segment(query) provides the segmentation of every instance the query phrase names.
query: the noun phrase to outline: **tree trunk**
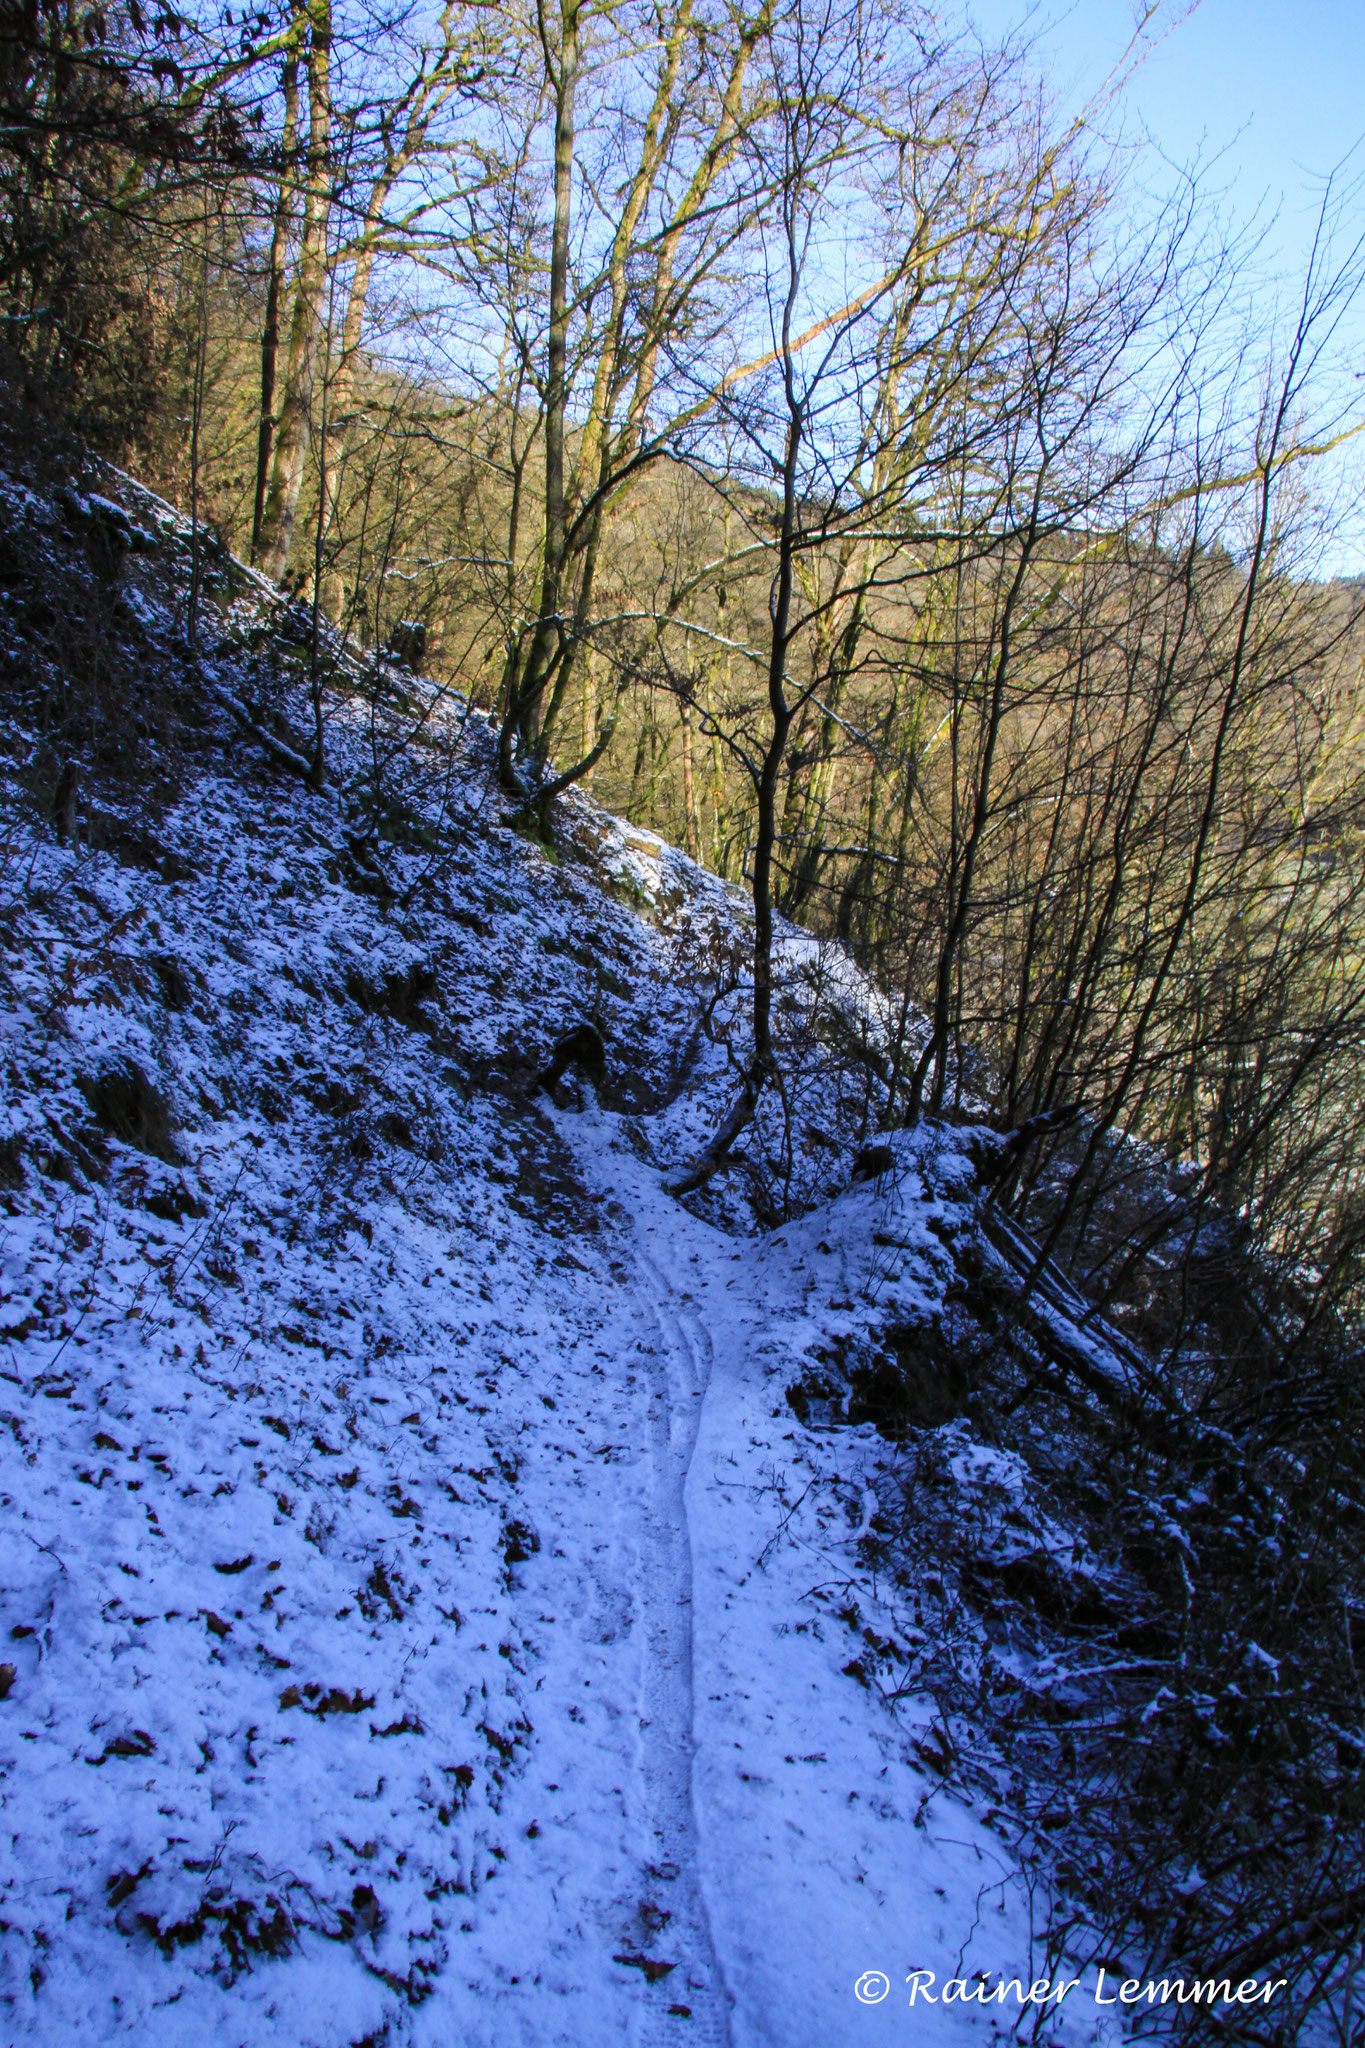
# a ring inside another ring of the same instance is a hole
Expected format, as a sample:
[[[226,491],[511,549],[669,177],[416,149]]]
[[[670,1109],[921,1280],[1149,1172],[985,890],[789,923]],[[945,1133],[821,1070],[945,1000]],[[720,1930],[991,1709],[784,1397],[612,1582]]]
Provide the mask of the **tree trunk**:
[[[340,349],[331,383],[327,437],[335,437],[337,447],[324,449],[320,487],[322,495],[320,530],[324,538],[331,528],[342,477],[343,461],[357,385],[357,371],[365,311],[374,264],[378,227],[393,178],[377,180],[371,196],[362,243],[355,261],[342,329]]]
[[[585,760],[591,755],[597,741],[599,697],[598,680],[600,656],[596,650],[590,650],[583,672],[580,757]],[[585,787],[590,786],[591,770],[582,776]]]
[[[685,844],[688,855],[695,860],[699,858],[700,845],[698,827],[693,764],[692,725],[691,706],[683,700],[680,705],[681,744],[683,784]]]
[[[308,56],[309,134],[302,242],[290,331],[284,390],[279,415],[269,489],[262,520],[259,552],[267,574],[279,581],[289,558],[308,445],[313,388],[322,319],[322,302],[326,273],[326,248],[331,198],[330,0],[308,0],[306,12],[310,27]]]
[[[283,166],[274,213],[262,341],[257,458],[250,557],[253,564],[260,559],[263,520],[276,421],[274,413],[279,335],[279,304],[285,262],[293,218],[293,182],[296,172],[298,93],[298,51],[291,49],[283,66],[284,121],[282,143]]]
[[[956,874],[950,871],[946,926],[936,971],[930,1036],[912,1074],[906,1122],[916,1123],[922,1111],[925,1081],[933,1070],[928,1104],[932,1115],[941,1109],[947,1076],[950,1041],[952,994],[959,951],[974,904],[973,889],[976,859],[992,815],[994,762],[1004,719],[1007,683],[1012,681],[1011,666],[1013,622],[1037,539],[1044,470],[1035,485],[1032,515],[1020,541],[1020,554],[1002,609],[994,671],[985,710],[977,782],[970,819]]]
[[[538,737],[540,705],[561,633],[562,580],[565,550],[565,427],[567,398],[568,290],[576,95],[580,66],[580,0],[562,0],[560,52],[554,71],[555,99],[554,209],[552,234],[545,412],[545,499],[544,552],[538,620],[520,685],[511,689],[499,742],[499,778],[509,793],[522,794],[512,755],[517,736],[532,743]]]
[[[786,355],[788,419],[783,466],[783,504],[776,568],[770,604],[770,652],[768,672],[769,736],[756,786],[757,810],[752,876],[752,899],[755,919],[752,1016],[753,1052],[729,1111],[706,1151],[669,1186],[674,1194],[690,1193],[705,1185],[722,1166],[736,1141],[750,1123],[776,1066],[772,1038],[773,851],[776,839],[779,779],[793,713],[786,691],[797,546],[797,471],[805,424],[804,409],[794,390],[789,349],[793,281],[783,338]]]

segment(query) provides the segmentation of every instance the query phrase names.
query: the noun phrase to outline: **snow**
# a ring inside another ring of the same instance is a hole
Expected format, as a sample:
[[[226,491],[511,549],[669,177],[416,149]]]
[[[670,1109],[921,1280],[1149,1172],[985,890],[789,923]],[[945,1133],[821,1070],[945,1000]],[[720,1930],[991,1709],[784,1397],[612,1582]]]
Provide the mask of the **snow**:
[[[664,1190],[668,1173],[710,1129],[729,1076],[727,1041],[697,1032],[698,946],[739,943],[745,920],[733,893],[660,841],[572,795],[559,863],[500,819],[484,722],[454,707],[451,790],[420,760],[402,791],[414,809],[454,820],[449,857],[383,846],[387,891],[351,856],[339,790],[311,797],[233,735],[126,852],[59,848],[37,827],[11,840],[3,880],[3,1126],[21,1163],[0,1230],[0,1623],[14,1679],[0,1707],[0,1984],[12,2038],[42,2045],[179,2041],[235,2048],[701,2042],[748,2048],[993,2038],[1018,2016],[1010,2006],[908,2004],[907,1975],[1037,1977],[1033,1890],[989,1801],[951,1779],[940,1713],[916,1673],[915,1589],[879,1576],[874,1553],[894,1448],[813,1404],[804,1425],[786,1398],[828,1342],[865,1332],[869,1316],[937,1312],[953,1267],[938,1233],[970,1175],[963,1133],[910,1133],[882,1182],[847,1187],[860,1110],[834,1060],[812,1057],[793,1092],[821,1125],[794,1165],[818,1206],[759,1238],[734,1186],[693,1214]],[[941,1448],[965,1504],[1010,1541],[1061,1548],[1019,1461],[950,1424]],[[613,1082],[550,1102],[532,1084],[557,1034],[590,1014],[606,1031]],[[132,1060],[170,1106],[169,1140],[96,1128],[92,1089]],[[875,1034],[877,1005],[846,959],[787,944]],[[373,707],[335,711],[332,774],[363,776]],[[1088,1999],[1047,2018],[1060,2039],[1110,2038]],[[128,582],[128,605],[148,625],[161,616],[154,590]],[[889,1976],[885,2001],[860,2005],[852,1987],[869,1970]],[[742,986],[716,1014],[742,1029]],[[169,532],[174,516],[140,501],[139,517]],[[209,686],[237,688],[226,652]]]

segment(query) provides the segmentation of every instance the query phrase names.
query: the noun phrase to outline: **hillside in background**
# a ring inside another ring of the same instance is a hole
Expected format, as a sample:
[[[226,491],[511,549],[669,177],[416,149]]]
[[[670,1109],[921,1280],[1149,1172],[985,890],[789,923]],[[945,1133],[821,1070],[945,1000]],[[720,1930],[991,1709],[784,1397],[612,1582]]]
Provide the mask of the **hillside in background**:
[[[1350,1686],[1311,1661],[1321,1617],[1355,1613],[1352,1571],[1278,1469],[1192,1409],[1181,1374],[1108,1325],[990,1197],[1020,1153],[978,1120],[880,1132],[894,1019],[842,951],[779,928],[783,1076],[727,1168],[685,1205],[668,1189],[723,1116],[745,1049],[749,909],[720,879],[573,791],[540,834],[499,787],[489,722],[397,661],[359,655],[127,478],[12,456],[3,487],[3,1165],[0,1982],[16,2039],[249,2044],[829,2043],[993,2039],[1018,2018],[1017,1999],[907,2008],[907,1972],[993,1991],[1005,1979],[1082,1978],[1047,2030],[1071,2041],[1118,2038],[1091,1994],[1096,1971],[1285,1974],[1291,1987],[1270,2015],[1158,2009],[1149,2021],[1287,2043],[1339,1991],[1334,1946],[1359,1877]],[[313,709],[323,717],[326,777],[309,776]],[[883,2004],[854,1999],[864,1971],[890,1976]]]

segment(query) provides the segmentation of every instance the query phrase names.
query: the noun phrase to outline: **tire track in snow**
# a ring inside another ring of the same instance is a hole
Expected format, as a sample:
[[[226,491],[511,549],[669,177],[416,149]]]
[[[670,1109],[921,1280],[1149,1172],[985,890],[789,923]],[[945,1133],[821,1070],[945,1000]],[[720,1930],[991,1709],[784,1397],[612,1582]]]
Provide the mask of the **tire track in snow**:
[[[695,1800],[696,1713],[693,1689],[693,1543],[686,1495],[712,1361],[711,1340],[645,1245],[650,1213],[674,1234],[693,1221],[670,1202],[660,1205],[656,1183],[636,1176],[632,1159],[614,1146],[614,1123],[592,1110],[571,1126],[581,1167],[608,1203],[625,1272],[615,1269],[620,1315],[617,1355],[634,1358],[643,1383],[621,1407],[621,1425],[646,1434],[643,1485],[636,1497],[636,1582],[633,1588],[640,1648],[637,1767],[646,1840],[644,1886],[631,1947],[640,1958],[675,1966],[652,1985],[642,1970],[630,2028],[633,2048],[673,2048],[691,2042],[702,2048],[732,2048],[732,1997],[715,1950],[702,1866]]]
[[[669,1284],[651,1261],[637,1254],[637,1266],[653,1297],[647,1308],[656,1330],[649,1412],[652,1483],[643,1550],[646,1562],[638,1594],[645,1627],[641,1717],[641,1768],[655,1850],[652,1860],[653,1899],[670,1917],[657,1936],[657,1950],[678,1966],[649,1992],[639,2014],[638,2048],[655,2048],[684,2039],[713,2048],[731,2048],[730,1999],[714,1947],[702,1872],[693,1792],[694,1736],[692,1542],[686,1504],[686,1489],[711,1362],[710,1347],[701,1331],[695,1344],[686,1324],[669,1308]],[[687,2017],[669,2008],[688,2007]]]

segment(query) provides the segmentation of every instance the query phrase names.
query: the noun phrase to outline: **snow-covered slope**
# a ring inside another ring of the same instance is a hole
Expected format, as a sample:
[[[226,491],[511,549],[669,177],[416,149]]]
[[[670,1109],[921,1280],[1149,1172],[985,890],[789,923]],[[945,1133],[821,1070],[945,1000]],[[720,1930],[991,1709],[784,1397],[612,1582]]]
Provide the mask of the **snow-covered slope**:
[[[69,846],[11,802],[0,901],[5,1210],[0,1226],[0,1685],[0,1976],[10,2040],[344,2047],[348,2044],[865,2043],[983,2039],[1018,2019],[1018,2001],[908,2005],[908,1972],[982,1989],[1044,1975],[1035,1886],[987,1792],[949,1772],[952,1741],[925,1672],[923,1606],[943,1584],[889,1569],[883,1536],[903,1450],[836,1412],[820,1361],[870,1343],[872,1325],[938,1316],[955,1274],[950,1238],[971,1168],[942,1133],[898,1142],[895,1170],[849,1185],[876,1084],[831,1051],[805,1060],[802,1138],[786,1162],[817,1206],[758,1239],[735,1189],[694,1215],[662,1183],[725,1099],[726,1042],[699,1030],[699,1003],[742,947],[742,910],[681,856],[574,798],[554,857],[511,828],[492,786],[487,729],[405,681],[333,698],[329,790],[309,793],[221,707],[245,701],[251,593],[219,622],[198,674],[214,719],[199,752],[156,797],[106,790]],[[1065,1547],[1008,1459],[977,1446],[961,1413],[926,1426],[964,1515],[1019,1552]],[[534,1080],[559,1034],[590,1017],[607,1039],[607,1078],[539,1093]],[[407,720],[422,736],[387,764],[385,832],[355,833],[380,736]],[[874,1035],[875,1005],[844,963],[803,961],[843,1003],[850,1038]],[[154,637],[167,621],[166,588],[128,566],[121,600]],[[1078,2040],[1106,2026],[1086,1994],[1048,2021]],[[865,1972],[890,1980],[880,2001],[854,1997]]]

